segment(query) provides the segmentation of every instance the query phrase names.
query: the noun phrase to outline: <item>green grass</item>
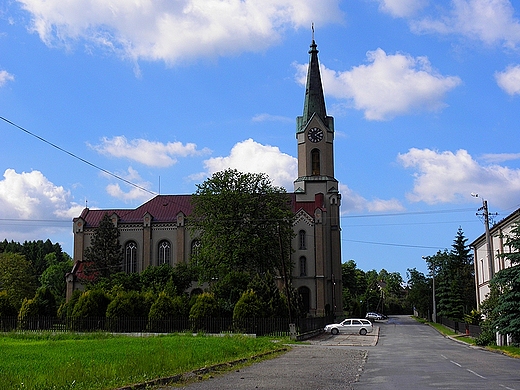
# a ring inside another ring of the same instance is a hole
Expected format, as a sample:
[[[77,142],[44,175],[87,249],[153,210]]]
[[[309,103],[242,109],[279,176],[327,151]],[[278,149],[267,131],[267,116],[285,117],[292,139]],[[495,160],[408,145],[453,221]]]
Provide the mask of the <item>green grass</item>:
[[[157,378],[171,376],[214,364],[226,362],[280,349],[281,345],[266,337],[254,338],[239,336],[214,337],[206,336],[179,335],[148,337],[127,337],[104,334],[90,334],[82,335],[41,333],[43,334],[5,334],[0,336],[0,389],[109,389],[131,384],[145,382]]]

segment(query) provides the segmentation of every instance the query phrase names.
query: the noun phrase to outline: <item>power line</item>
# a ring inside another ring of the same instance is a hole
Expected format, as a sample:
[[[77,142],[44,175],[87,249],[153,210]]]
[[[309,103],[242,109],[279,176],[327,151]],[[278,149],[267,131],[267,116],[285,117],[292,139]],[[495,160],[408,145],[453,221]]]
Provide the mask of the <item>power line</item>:
[[[378,245],[386,246],[401,247],[413,248],[432,249],[440,249],[440,247],[416,245],[404,244],[386,243],[380,242],[364,241],[358,240],[342,239],[342,241],[352,242],[365,244]]]
[[[0,117],[0,119],[9,124],[28,134],[68,155],[79,160],[84,163],[101,171],[105,173],[134,187],[153,195],[157,195],[156,193],[149,190],[117,175],[75,154],[66,150],[55,144],[34,133],[11,121],[4,117]]]
[[[454,213],[459,212],[474,211],[474,208],[463,208],[461,209],[451,209],[443,210],[421,211],[416,211],[396,213],[391,213],[371,214],[349,215],[345,215],[341,216],[342,219],[357,218],[380,217],[398,216],[415,215],[437,214]]]

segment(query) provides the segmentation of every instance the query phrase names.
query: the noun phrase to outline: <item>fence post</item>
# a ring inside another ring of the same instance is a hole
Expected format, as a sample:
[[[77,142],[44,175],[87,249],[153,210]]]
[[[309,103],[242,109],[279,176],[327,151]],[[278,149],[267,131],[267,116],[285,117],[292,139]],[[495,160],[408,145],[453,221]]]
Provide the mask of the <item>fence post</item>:
[[[290,336],[291,340],[296,340],[297,338],[296,324],[294,323],[290,323],[289,326]]]

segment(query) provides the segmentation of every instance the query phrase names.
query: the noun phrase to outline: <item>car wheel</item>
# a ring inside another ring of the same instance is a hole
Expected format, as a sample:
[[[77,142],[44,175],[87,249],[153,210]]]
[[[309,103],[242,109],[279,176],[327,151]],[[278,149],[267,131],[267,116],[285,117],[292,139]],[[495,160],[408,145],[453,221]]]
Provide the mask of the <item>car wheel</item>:
[[[337,328],[333,328],[332,330],[331,328],[331,333],[332,335],[336,335],[339,334],[339,330]]]
[[[367,334],[367,330],[365,329],[360,329],[359,333],[361,334],[359,335],[365,335]]]

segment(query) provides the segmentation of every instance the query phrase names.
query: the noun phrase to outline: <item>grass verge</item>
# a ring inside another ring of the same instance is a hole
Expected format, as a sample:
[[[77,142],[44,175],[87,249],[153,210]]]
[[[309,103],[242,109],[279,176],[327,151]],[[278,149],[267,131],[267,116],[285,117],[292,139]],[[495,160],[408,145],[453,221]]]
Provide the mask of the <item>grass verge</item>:
[[[423,319],[416,317],[412,317],[419,322],[427,324],[433,327],[438,330],[441,334],[454,337],[458,340],[462,341],[468,344],[475,345],[475,339],[471,337],[455,333],[454,331],[440,324],[435,323],[427,321]],[[484,348],[503,353],[509,356],[516,358],[520,358],[520,348],[511,346],[501,346],[491,345]]]
[[[156,378],[169,377],[213,365],[241,359],[282,349],[281,343],[274,343],[271,338],[264,337],[254,338],[242,336],[229,336],[219,337],[186,335],[182,334],[164,336],[144,337],[117,336],[106,334],[54,334],[48,333],[28,334],[0,334],[0,354],[2,361],[0,368],[0,389],[75,389],[84,390],[111,389],[137,383],[147,382]]]

